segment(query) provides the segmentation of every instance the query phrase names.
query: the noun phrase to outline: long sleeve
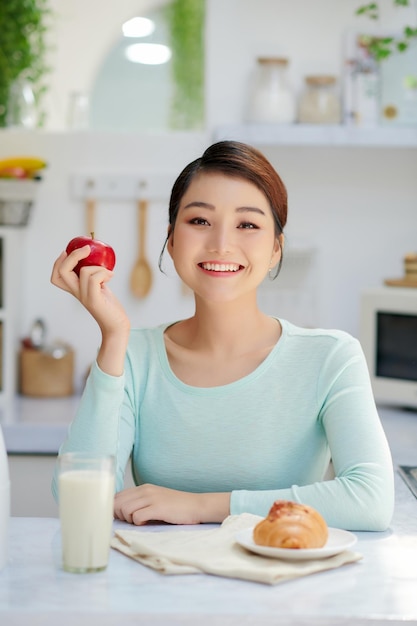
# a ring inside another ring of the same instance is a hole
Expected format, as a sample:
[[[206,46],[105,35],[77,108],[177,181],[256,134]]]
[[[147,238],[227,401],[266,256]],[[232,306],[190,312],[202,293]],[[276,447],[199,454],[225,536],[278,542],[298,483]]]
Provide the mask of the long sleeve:
[[[328,443],[335,475],[334,479],[300,486],[292,483],[285,489],[261,491],[236,491],[232,493],[231,513],[246,511],[266,514],[274,499],[287,499],[308,504],[319,510],[330,526],[354,530],[386,530],[391,520],[394,503],[394,486],[392,460],[387,441],[376,410],[365,360],[358,342],[352,338],[350,342],[338,344],[325,361],[321,369],[317,387],[317,401],[320,405],[319,415]],[[295,464],[304,462],[302,457],[294,460]],[[309,448],[306,441],[306,455]]]
[[[135,423],[134,415],[129,393],[126,393],[125,386],[126,373],[120,377],[109,376],[101,370],[95,361],[92,367],[74,419],[68,430],[67,438],[60,448],[59,453],[78,451],[89,452],[96,454],[110,454],[116,457],[116,491],[123,488],[125,468],[133,446]],[[52,491],[55,499],[58,500],[57,477],[57,470],[55,469],[52,484]]]

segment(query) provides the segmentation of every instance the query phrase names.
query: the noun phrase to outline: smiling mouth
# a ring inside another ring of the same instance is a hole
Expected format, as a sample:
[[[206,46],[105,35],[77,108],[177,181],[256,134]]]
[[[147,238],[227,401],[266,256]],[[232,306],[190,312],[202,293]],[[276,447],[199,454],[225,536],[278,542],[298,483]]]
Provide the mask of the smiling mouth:
[[[220,272],[232,272],[230,273],[236,272],[244,268],[241,265],[233,263],[206,263],[202,262],[204,263],[199,263],[199,266],[203,269],[207,271]]]

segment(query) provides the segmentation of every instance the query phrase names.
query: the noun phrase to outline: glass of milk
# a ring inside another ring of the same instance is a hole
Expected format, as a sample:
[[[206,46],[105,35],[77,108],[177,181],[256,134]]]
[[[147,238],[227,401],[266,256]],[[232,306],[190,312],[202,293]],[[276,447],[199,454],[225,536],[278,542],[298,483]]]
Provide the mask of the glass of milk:
[[[94,572],[103,570],[107,567],[109,555],[113,518],[113,503],[115,492],[115,461],[113,456],[96,456],[86,453],[66,453],[59,456],[58,465],[59,513],[61,528],[63,569],[69,572],[78,573]]]

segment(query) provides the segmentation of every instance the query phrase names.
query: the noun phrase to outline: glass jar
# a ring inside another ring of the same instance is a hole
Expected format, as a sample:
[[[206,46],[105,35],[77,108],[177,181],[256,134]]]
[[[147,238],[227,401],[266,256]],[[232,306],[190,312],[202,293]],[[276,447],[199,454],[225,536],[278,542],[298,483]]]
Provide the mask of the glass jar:
[[[36,103],[32,87],[29,81],[19,77],[11,86],[7,105],[6,126],[13,128],[19,128],[34,129],[37,125],[37,112]]]
[[[336,92],[336,79],[334,76],[322,75],[308,76],[305,79],[305,89],[300,98],[299,106],[298,121],[302,123],[323,124],[337,124],[341,122],[341,105],[340,100]]]
[[[289,123],[294,122],[296,117],[296,101],[291,87],[288,81],[287,74],[288,59],[277,57],[261,57],[257,59],[257,66],[254,75],[249,95],[249,104],[248,117],[250,122]]]

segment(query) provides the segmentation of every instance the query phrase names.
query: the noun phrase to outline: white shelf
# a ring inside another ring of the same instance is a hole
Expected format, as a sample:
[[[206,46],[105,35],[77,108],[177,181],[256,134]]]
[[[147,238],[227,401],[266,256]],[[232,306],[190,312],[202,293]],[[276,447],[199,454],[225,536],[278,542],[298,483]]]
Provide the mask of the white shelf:
[[[247,124],[225,125],[217,127],[214,132],[215,141],[229,139],[245,142],[250,144],[300,146],[337,146],[403,148],[417,148],[417,128],[393,127],[361,128],[352,126],[334,125],[286,124],[273,124],[265,123],[259,124],[249,123]]]

